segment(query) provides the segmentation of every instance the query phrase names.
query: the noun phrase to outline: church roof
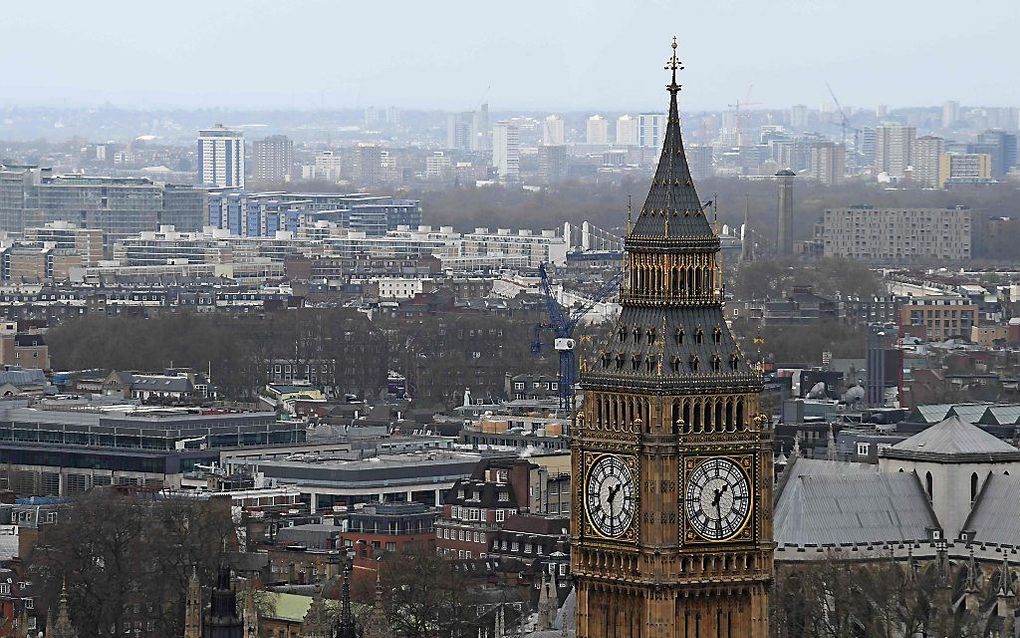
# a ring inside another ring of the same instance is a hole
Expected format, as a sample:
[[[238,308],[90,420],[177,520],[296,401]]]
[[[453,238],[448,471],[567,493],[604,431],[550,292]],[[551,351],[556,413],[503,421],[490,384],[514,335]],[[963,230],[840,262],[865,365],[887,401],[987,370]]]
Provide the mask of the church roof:
[[[882,453],[887,458],[949,462],[1020,461],[1020,450],[988,433],[979,427],[964,421],[956,416],[951,416],[903,441],[885,449]]]
[[[914,473],[879,473],[876,466],[797,458],[792,466],[789,477],[775,507],[774,539],[778,545],[828,545],[878,543],[928,539],[929,530],[940,526]]]
[[[989,475],[963,528],[974,532],[973,540],[980,542],[989,542],[1020,547],[1020,500],[1017,496],[1020,492],[1020,477],[993,473]]]

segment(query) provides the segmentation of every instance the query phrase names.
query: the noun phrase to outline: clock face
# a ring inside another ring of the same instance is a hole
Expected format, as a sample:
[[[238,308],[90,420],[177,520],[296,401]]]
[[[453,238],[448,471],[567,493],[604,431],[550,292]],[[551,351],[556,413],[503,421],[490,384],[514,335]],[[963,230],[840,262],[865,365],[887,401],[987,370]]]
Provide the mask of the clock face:
[[[738,534],[743,528],[749,516],[751,505],[750,485],[746,474],[737,464],[727,458],[712,458],[702,462],[691,471],[687,483],[684,500],[684,507],[689,527],[706,539],[712,541],[724,541]]]
[[[586,486],[585,498],[588,520],[600,534],[612,538],[620,537],[629,529],[633,520],[636,507],[636,497],[632,471],[620,457],[609,455],[603,455],[596,460],[589,470]]]

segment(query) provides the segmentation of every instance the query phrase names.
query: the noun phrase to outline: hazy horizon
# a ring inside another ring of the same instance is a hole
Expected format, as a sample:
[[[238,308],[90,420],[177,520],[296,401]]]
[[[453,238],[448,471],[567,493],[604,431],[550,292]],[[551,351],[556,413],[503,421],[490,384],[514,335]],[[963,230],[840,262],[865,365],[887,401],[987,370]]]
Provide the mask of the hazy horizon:
[[[1006,48],[1020,13],[1020,3],[996,0],[974,3],[980,10],[960,13],[945,1],[892,3],[862,0],[851,7],[833,0],[780,0],[770,3],[730,0],[684,6],[662,0],[622,3],[570,0],[557,5],[526,0],[509,7],[480,10],[476,4],[455,0],[443,4],[405,3],[383,9],[310,0],[296,5],[264,0],[203,3],[181,0],[168,11],[140,10],[137,3],[114,0],[97,5],[57,0],[42,11],[28,3],[7,4],[0,32],[7,64],[0,81],[0,106],[113,106],[125,108],[338,109],[392,106],[425,110],[466,110],[486,100],[495,111],[662,110],[665,99],[663,66],[673,33],[679,37],[685,111],[718,110],[749,96],[753,108],[784,108],[800,103],[815,107],[831,101],[825,82],[831,84],[843,107],[900,107],[934,105],[953,98],[967,105],[1020,106],[1020,89],[1009,81],[1012,61]]]

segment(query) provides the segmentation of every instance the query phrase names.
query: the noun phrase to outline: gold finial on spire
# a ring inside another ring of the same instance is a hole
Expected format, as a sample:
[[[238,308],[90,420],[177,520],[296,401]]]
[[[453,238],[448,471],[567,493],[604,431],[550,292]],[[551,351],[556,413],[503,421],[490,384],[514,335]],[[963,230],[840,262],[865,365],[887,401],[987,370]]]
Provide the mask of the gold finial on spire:
[[[680,85],[677,84],[677,70],[684,70],[684,68],[676,53],[677,47],[677,39],[674,34],[671,46],[672,48],[672,54],[664,68],[672,72],[671,84],[667,86],[667,90],[671,93],[674,94],[680,90]]]

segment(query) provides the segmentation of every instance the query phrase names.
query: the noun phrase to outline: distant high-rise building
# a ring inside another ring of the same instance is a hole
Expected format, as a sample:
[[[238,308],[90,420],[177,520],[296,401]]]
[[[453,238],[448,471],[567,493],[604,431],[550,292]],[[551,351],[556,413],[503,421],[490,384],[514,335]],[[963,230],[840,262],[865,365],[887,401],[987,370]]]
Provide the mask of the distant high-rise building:
[[[500,179],[511,181],[516,180],[519,176],[520,171],[519,166],[520,157],[519,152],[519,141],[520,137],[519,126],[511,121],[505,120],[496,123],[492,132],[492,163]]]
[[[446,148],[460,150],[472,150],[473,146],[472,125],[474,114],[470,112],[465,113],[452,113],[448,115],[447,134]]]
[[[812,143],[809,176],[825,185],[833,185],[843,182],[845,175],[846,155],[844,145],[833,142],[828,141]]]
[[[253,143],[253,157],[254,169],[253,176],[256,180],[266,182],[282,182],[290,180],[293,161],[293,141],[284,135],[273,135]]]
[[[969,259],[971,247],[971,212],[964,207],[950,208],[875,208],[868,205],[824,210],[820,229],[824,256],[889,263],[928,259],[939,259],[957,261]]]
[[[638,115],[638,146],[646,148],[660,148],[664,137],[666,126],[666,118],[665,114],[655,113],[644,113]]]
[[[638,146],[638,122],[634,117],[625,114],[616,119],[615,144],[619,146]]]
[[[242,132],[219,124],[212,128],[200,130],[197,143],[199,180],[203,184],[220,187],[244,188],[245,183],[244,141]]]
[[[940,158],[939,179],[939,188],[944,187],[948,184],[985,183],[992,181],[992,158],[989,154],[981,153],[943,153]]]
[[[939,172],[940,160],[945,148],[945,139],[935,136],[923,136],[915,139],[913,155],[914,178],[918,185],[927,188],[935,188],[940,186]]]
[[[803,130],[807,128],[808,124],[808,108],[804,105],[793,105],[790,110],[790,126],[795,130]]]
[[[1001,178],[1008,172],[1010,168],[1017,165],[1017,135],[998,129],[994,130],[987,130],[978,135],[976,142],[968,145],[968,153],[989,154],[992,159],[991,171],[994,178]]]
[[[353,179],[357,186],[368,186],[376,184],[380,181],[381,170],[382,166],[382,153],[380,147],[373,145],[363,144],[354,148]]]
[[[342,158],[340,154],[331,150],[321,152],[315,157],[314,164],[314,178],[320,180],[325,180],[335,183],[340,179],[342,168]]]
[[[959,102],[951,100],[944,102],[942,109],[942,129],[950,129],[956,124],[959,119]]]
[[[486,103],[480,106],[480,109],[473,113],[472,124],[472,137],[473,141],[472,150],[485,150],[491,148],[491,133],[488,104]]]
[[[588,118],[586,128],[586,142],[590,145],[604,145],[608,144],[608,122],[603,116],[595,114]]]
[[[907,167],[911,166],[913,144],[916,137],[916,128],[897,124],[890,124],[876,128],[875,167],[877,171],[886,173],[891,177],[900,178],[905,176]]]
[[[794,255],[793,244],[793,180],[796,174],[787,168],[776,173],[778,188],[778,216],[777,255],[787,257]]]
[[[566,147],[562,145],[543,145],[538,148],[538,156],[539,178],[542,183],[549,184],[561,181],[567,176],[567,158]]]
[[[883,104],[879,104],[876,108],[876,117],[880,119],[886,118],[888,113],[888,105]]]
[[[686,148],[686,153],[692,177],[697,180],[706,179],[713,176],[714,172],[713,159],[713,147],[706,145],[693,145]]]
[[[856,150],[859,167],[874,167],[876,156],[876,129],[872,127],[864,127],[856,133]]]
[[[543,122],[543,127],[542,144],[548,146],[560,146],[565,144],[565,130],[563,118],[558,115],[548,115]]]

